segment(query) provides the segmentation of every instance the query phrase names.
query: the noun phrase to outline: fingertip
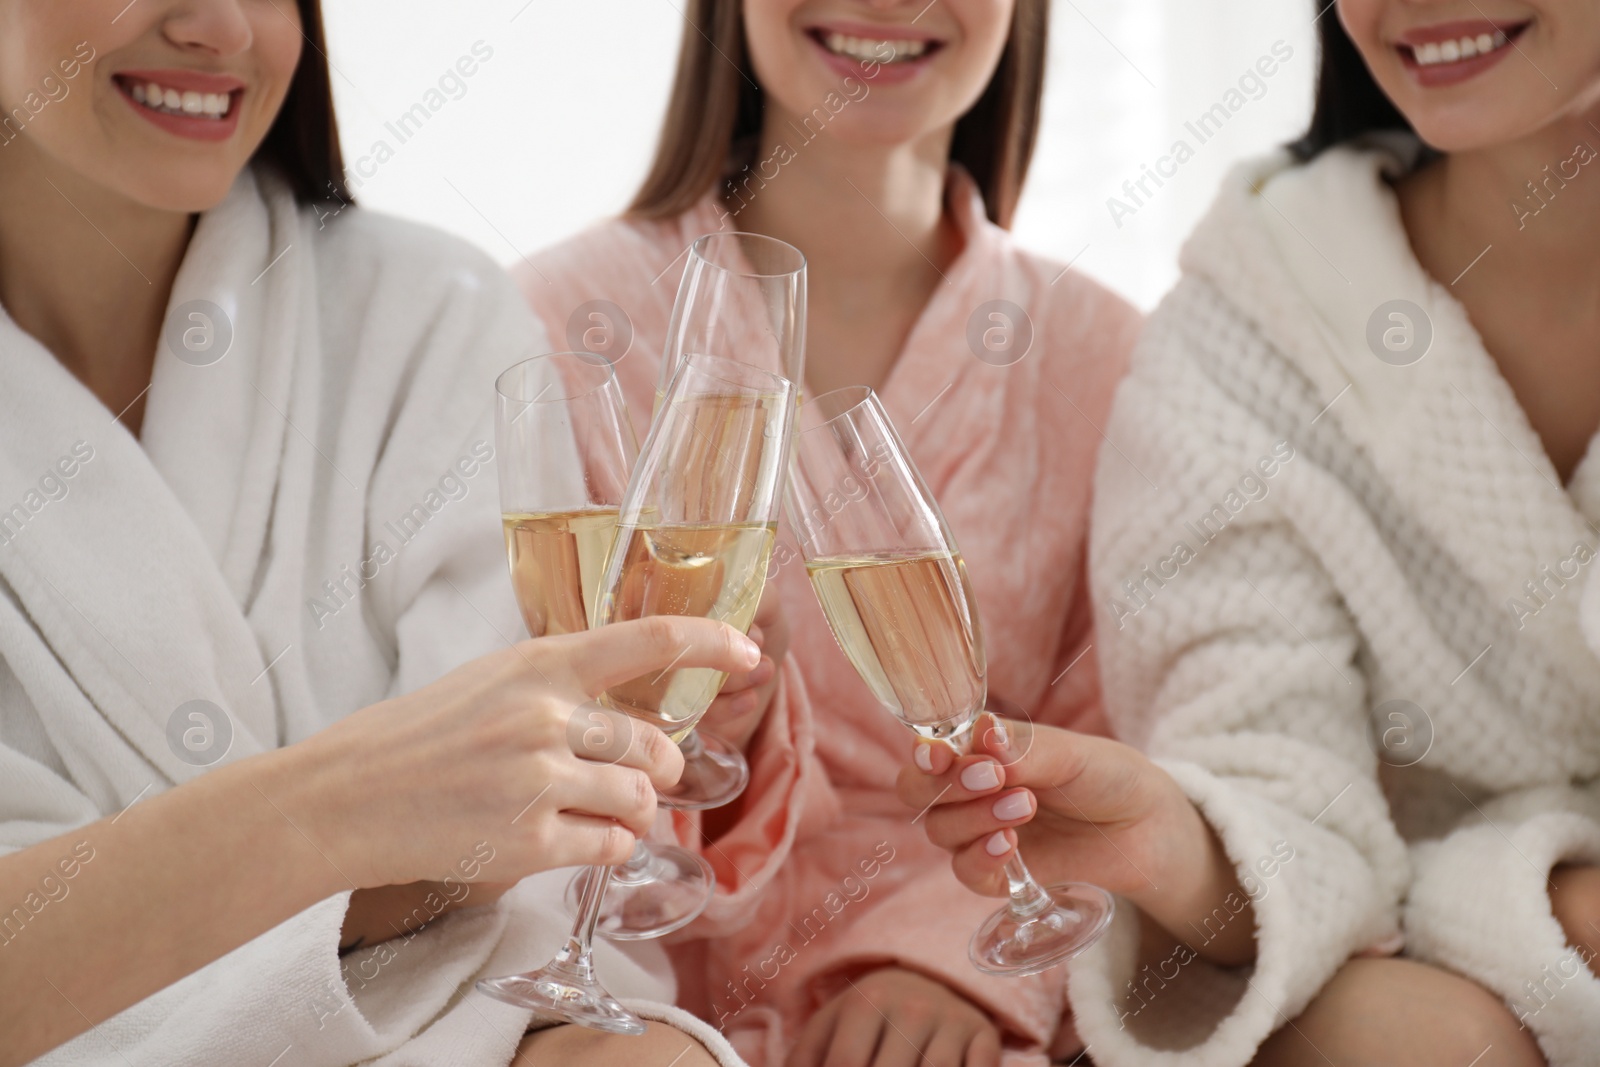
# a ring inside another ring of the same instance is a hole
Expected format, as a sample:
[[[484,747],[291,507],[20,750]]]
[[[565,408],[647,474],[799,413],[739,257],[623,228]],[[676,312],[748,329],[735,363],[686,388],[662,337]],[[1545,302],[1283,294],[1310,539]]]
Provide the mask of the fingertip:
[[[990,835],[983,843],[983,850],[989,857],[998,858],[1008,855],[1015,847],[1015,836],[1013,832],[1008,830],[1000,830]]]
[[[980,727],[979,736],[982,747],[985,751],[1003,761],[1009,760],[1011,753],[1011,738],[1005,722],[993,713],[985,713],[985,721]]]
[[[925,773],[931,775],[935,773],[931,755],[932,745],[928,742],[919,740],[914,746],[913,757],[914,764]]]
[[[760,646],[744,634],[740,634],[736,632],[735,649],[744,670],[753,670],[759,663],[762,655]]]

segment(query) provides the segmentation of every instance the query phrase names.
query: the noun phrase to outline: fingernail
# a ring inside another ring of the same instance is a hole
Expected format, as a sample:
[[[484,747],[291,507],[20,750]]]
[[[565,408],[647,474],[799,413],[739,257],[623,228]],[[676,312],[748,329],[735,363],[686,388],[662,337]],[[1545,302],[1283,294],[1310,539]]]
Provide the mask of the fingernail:
[[[933,774],[933,767],[931,757],[931,746],[925,743],[919,743],[914,747],[913,760],[917,767],[926,773]]]
[[[1010,850],[1011,845],[1004,831],[998,831],[990,836],[985,843],[984,847],[989,856],[998,857],[1004,855]]]
[[[1002,722],[997,719],[992,724],[992,744],[999,752],[1004,753],[1009,747],[1009,736]]]
[[[992,810],[995,817],[1003,821],[1010,821],[1026,817],[1031,811],[1031,802],[1027,792],[1016,792],[1001,798],[994,803]]]
[[[1000,781],[997,764],[989,761],[982,761],[968,766],[961,774],[960,779],[963,786],[970,791],[980,792],[999,787]]]
[[[741,642],[741,648],[744,653],[744,658],[753,666],[759,662],[762,653],[760,647],[746,636],[740,634]]]

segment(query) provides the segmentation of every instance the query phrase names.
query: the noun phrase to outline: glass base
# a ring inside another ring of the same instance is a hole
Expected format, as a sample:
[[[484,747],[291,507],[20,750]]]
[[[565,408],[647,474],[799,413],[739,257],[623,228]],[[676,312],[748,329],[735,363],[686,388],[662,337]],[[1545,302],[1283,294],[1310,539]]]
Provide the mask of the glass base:
[[[524,974],[481,980],[475,985],[479,991],[498,1000],[531,1010],[544,1017],[616,1034],[636,1036],[646,1033],[646,1025],[611,996],[596,982],[591,968],[572,961],[570,946],[557,959],[541,970]]]
[[[685,758],[684,771],[678,783],[668,790],[658,792],[658,802],[665,808],[676,810],[705,810],[723,806],[738,797],[748,784],[750,772],[747,760],[735,746],[713,735],[692,731],[679,744]]]
[[[596,932],[610,941],[629,941],[659,938],[687,926],[705,910],[713,896],[715,877],[708,863],[701,857],[678,846],[646,846],[649,858],[635,870],[630,864],[613,868],[611,881],[600,911]],[[565,901],[575,914],[592,869],[586,868],[570,881]]]
[[[1115,912],[1114,897],[1099,887],[1078,882],[1047,887],[1045,891],[1056,905],[1030,917],[1016,913],[1010,905],[992,914],[974,934],[968,951],[972,962],[980,971],[1001,976],[1023,976],[1039,973],[1072,958],[1099,940],[1109,925]]]

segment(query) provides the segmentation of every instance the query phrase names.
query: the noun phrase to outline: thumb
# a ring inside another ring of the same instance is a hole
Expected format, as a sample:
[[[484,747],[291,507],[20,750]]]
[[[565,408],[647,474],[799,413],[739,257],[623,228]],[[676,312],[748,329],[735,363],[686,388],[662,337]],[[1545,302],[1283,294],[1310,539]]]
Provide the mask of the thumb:
[[[705,668],[729,674],[751,671],[761,660],[760,647],[728,624],[703,618],[663,615],[608,625],[595,630],[532,641],[524,645],[550,662],[553,672],[567,675],[584,694],[595,698],[617,684],[668,669]]]
[[[1155,777],[1162,773],[1134,748],[1115,740],[1024,721],[998,719],[986,713],[976,726],[973,751],[987,754],[1002,763],[1006,787],[1025,786],[1032,789],[1042,807],[1053,808],[1078,819],[1100,823],[1136,818],[1153,803]]]

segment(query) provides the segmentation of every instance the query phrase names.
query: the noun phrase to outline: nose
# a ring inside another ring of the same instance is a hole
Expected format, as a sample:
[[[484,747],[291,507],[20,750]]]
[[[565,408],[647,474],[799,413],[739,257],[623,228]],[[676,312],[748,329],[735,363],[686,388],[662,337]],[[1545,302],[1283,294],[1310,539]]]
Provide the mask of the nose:
[[[165,19],[162,28],[163,35],[174,45],[186,51],[195,51],[223,57],[236,55],[249,49],[254,41],[251,25],[238,0],[189,0],[176,6]]]

